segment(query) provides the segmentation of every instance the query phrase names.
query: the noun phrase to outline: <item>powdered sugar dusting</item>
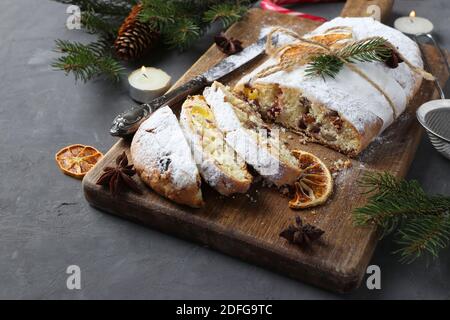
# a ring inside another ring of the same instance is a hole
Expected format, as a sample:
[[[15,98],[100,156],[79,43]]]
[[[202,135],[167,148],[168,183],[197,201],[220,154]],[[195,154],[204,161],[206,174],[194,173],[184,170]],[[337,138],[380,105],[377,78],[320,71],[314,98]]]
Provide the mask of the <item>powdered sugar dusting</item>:
[[[134,162],[146,168],[158,168],[165,165],[167,170],[162,169],[160,170],[170,172],[171,182],[174,188],[181,190],[196,184],[199,179],[199,173],[195,163],[192,157],[191,151],[183,134],[176,117],[168,106],[164,106],[156,111],[145,121],[141,125],[134,136],[131,147]]]

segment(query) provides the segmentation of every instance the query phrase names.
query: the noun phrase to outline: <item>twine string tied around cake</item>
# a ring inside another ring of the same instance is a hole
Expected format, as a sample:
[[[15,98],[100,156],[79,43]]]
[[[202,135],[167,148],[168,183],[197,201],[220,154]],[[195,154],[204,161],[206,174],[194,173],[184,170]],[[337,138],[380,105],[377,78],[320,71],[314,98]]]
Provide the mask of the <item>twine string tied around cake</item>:
[[[314,57],[325,54],[338,59],[341,63],[349,68],[353,72],[357,74],[365,80],[385,97],[389,104],[393,112],[394,119],[398,118],[394,102],[384,89],[374,81],[363,71],[357,65],[338,54],[345,48],[339,47],[335,50],[332,45],[328,46],[322,43],[303,37],[292,31],[281,27],[278,27],[271,30],[267,37],[266,48],[266,53],[270,56],[279,57],[279,63],[265,68],[257,73],[252,80],[265,77],[276,72],[284,70],[288,70],[293,67],[299,65],[309,64]],[[306,55],[297,55],[291,56],[286,59],[284,55],[288,50],[296,47],[299,43],[291,43],[277,48],[273,46],[273,37],[276,32],[280,32],[292,37],[302,43],[306,43],[315,47],[315,50],[311,49]],[[388,47],[403,62],[415,73],[420,75],[427,80],[434,81],[435,77],[421,68],[414,65],[403,55],[399,52],[397,48],[388,41],[384,39],[384,45]],[[380,37],[372,37],[363,40],[369,40],[378,38]],[[355,43],[355,40],[346,45],[347,46]]]

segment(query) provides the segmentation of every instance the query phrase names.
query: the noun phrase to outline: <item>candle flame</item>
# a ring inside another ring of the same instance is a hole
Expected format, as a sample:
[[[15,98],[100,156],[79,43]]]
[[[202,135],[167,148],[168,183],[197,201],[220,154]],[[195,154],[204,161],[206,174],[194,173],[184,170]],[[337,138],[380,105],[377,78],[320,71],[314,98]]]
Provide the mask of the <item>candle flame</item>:
[[[141,68],[141,72],[144,77],[148,79],[147,71],[145,67],[146,66],[142,66]]]
[[[412,10],[409,15],[410,18],[412,18],[416,17],[416,12],[413,10]]]

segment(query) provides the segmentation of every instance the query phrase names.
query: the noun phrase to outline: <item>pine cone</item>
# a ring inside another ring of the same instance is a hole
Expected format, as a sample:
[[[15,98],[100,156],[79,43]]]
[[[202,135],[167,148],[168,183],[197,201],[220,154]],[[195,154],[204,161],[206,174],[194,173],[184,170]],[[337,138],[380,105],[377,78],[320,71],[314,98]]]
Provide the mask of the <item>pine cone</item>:
[[[130,13],[121,26],[114,44],[116,53],[118,57],[124,60],[130,60],[140,58],[152,48],[153,48],[159,39],[159,32],[152,29],[150,25],[139,21],[138,16],[142,8],[141,3],[133,7]]]

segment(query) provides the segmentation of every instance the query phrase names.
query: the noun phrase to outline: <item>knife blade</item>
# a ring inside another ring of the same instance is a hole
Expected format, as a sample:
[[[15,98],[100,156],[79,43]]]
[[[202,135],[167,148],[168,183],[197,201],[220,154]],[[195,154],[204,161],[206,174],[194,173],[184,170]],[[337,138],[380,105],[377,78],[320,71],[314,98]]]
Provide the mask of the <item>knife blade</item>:
[[[195,77],[186,83],[155,99],[148,103],[133,107],[121,113],[114,118],[110,130],[110,134],[114,136],[125,137],[132,135],[138,128],[142,122],[148,118],[154,111],[163,106],[175,104],[183,99],[215,81],[220,79],[234,71],[244,66],[265,53],[265,45],[267,37],[261,37],[258,41],[241,51],[222,60],[214,66],[202,74]]]

